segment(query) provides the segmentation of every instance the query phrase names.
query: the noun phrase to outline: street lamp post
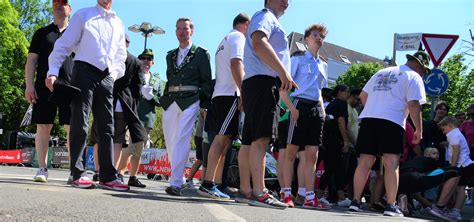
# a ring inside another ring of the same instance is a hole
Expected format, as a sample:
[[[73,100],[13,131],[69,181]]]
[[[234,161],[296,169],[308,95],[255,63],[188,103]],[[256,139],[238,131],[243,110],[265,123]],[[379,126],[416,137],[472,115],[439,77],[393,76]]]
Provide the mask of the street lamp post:
[[[129,27],[128,30],[136,33],[141,32],[144,37],[145,37],[145,41],[144,50],[146,49],[147,43],[147,38],[152,36],[153,32],[155,34],[165,34],[165,30],[157,26],[155,26],[153,27],[151,23],[147,22],[142,22],[140,26],[136,24]]]

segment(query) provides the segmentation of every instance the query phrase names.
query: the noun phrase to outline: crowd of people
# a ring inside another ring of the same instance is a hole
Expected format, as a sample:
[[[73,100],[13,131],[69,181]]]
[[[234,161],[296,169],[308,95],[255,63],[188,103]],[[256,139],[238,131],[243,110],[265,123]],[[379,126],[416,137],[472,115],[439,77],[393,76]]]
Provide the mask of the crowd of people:
[[[25,97],[33,106],[32,122],[37,125],[36,144],[39,168],[34,178],[36,182],[47,182],[46,156],[50,133],[57,112],[68,133],[68,145],[70,156],[70,185],[79,188],[99,187],[120,191],[130,190],[129,186],[144,188],[137,175],[143,148],[149,146],[149,134],[154,124],[156,106],[163,109],[163,130],[171,171],[166,194],[180,196],[182,189],[194,186],[193,176],[202,164],[201,181],[197,193],[206,197],[223,200],[234,198],[236,202],[257,206],[283,209],[299,205],[307,209],[330,210],[334,204],[358,212],[363,210],[362,200],[368,182],[371,196],[367,207],[388,216],[404,217],[421,208],[442,219],[459,220],[464,203],[466,186],[474,186],[474,104],[468,107],[465,115],[448,116],[449,104],[438,103],[434,120],[422,121],[422,108],[426,101],[422,76],[429,73],[430,58],[423,50],[408,56],[406,64],[383,69],[373,75],[361,90],[340,84],[328,90],[328,63],[319,53],[329,30],[324,24],[312,24],[303,32],[307,49],[290,55],[287,35],[279,20],[289,6],[289,0],[264,0],[264,8],[250,17],[242,12],[234,18],[231,31],[221,41],[215,54],[215,81],[212,80],[209,51],[191,42],[195,24],[190,18],[179,18],[176,22],[177,47],[168,52],[166,58],[166,83],[162,92],[160,79],[149,71],[154,64],[154,52],[147,48],[137,58],[126,51],[130,41],[119,17],[112,9],[112,0],[97,0],[97,6],[78,10],[70,20],[71,7],[67,0],[53,0],[54,23],[38,30],[33,36],[25,69],[26,88]],[[278,149],[278,167],[279,197],[265,187],[265,155],[270,143]],[[238,160],[240,186],[235,190],[228,187],[226,170],[231,159],[229,150],[235,139],[241,139]],[[96,173],[92,179],[87,176],[82,158],[89,133],[95,146]],[[183,176],[194,128],[197,158],[187,179]],[[315,187],[315,170],[322,161],[325,172]],[[122,180],[129,162],[131,166],[128,184]],[[92,111],[93,123],[89,130],[89,116]]]

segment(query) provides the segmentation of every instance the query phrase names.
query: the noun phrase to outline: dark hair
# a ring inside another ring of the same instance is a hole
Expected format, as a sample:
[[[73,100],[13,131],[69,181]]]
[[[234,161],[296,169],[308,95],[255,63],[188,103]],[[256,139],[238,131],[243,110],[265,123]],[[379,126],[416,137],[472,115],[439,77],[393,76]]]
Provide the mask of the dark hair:
[[[189,21],[190,25],[190,28],[193,29],[194,29],[194,25],[191,19],[187,17],[180,17],[182,18],[178,18],[177,22],[176,20],[176,24],[177,26],[178,22],[182,21],[184,22]]]
[[[320,23],[318,24],[314,24],[309,27],[305,30],[304,36],[305,38],[309,37],[312,31],[317,31],[322,35],[326,36],[328,34],[328,30],[326,26],[324,24]]]
[[[234,28],[239,24],[245,23],[249,21],[250,21],[250,17],[246,14],[245,13],[241,13],[239,14],[234,18],[233,22],[233,26]]]
[[[264,0],[264,6],[266,6],[268,1],[266,0]]]
[[[349,88],[347,85],[341,84],[340,85],[336,85],[333,90],[333,96],[336,97],[337,97],[338,93],[342,91],[346,91],[350,89]]]
[[[357,95],[357,96],[363,91],[360,89],[352,89],[350,93],[350,96],[354,96]]]
[[[444,101],[441,101],[436,105],[435,110],[436,111],[442,107],[443,105],[446,109],[446,113],[449,113],[449,109],[450,109],[449,105]]]

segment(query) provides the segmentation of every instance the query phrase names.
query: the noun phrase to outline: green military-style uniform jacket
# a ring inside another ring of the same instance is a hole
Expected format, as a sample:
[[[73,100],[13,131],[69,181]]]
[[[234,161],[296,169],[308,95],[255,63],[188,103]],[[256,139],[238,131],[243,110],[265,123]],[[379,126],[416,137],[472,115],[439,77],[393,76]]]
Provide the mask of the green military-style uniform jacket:
[[[166,57],[167,67],[166,75],[168,80],[166,83],[163,95],[160,99],[160,104],[166,111],[170,105],[175,101],[182,111],[200,99],[200,107],[206,109],[209,107],[211,95],[211,75],[210,56],[206,49],[197,46],[193,44],[180,66],[176,65],[178,50],[178,48],[169,51]],[[175,87],[178,86],[197,86],[196,90],[186,91],[170,92],[170,87]]]

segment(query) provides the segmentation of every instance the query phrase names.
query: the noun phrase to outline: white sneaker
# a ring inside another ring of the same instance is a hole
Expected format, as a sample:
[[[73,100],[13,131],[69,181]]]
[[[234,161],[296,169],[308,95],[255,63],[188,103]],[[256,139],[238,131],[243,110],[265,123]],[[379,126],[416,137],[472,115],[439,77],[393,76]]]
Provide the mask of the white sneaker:
[[[330,206],[332,206],[332,205],[325,197],[321,197],[323,198],[318,199],[320,203]]]
[[[34,182],[47,182],[48,176],[48,172],[47,168],[39,168],[36,174],[33,179],[34,179]]]
[[[194,184],[192,180],[190,180],[186,182],[182,185],[183,188],[187,188],[192,189],[194,188]]]
[[[348,207],[350,206],[352,201],[347,198],[343,199],[345,200],[339,201],[337,202],[337,206],[342,207]]]

